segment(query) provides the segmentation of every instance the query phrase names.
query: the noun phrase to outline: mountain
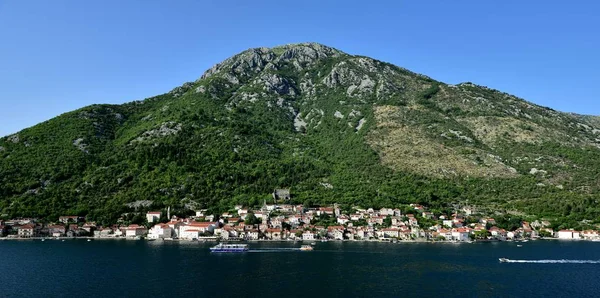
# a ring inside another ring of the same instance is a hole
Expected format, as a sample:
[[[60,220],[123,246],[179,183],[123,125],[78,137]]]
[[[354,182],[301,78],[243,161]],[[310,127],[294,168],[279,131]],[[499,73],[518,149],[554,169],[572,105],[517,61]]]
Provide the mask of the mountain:
[[[367,57],[350,55],[336,49],[315,43],[303,43],[270,48],[249,49],[210,68],[197,81],[185,83],[162,95],[121,105],[94,105],[70,112],[0,140],[0,214],[6,217],[25,216],[43,216],[51,219],[63,214],[78,214],[105,223],[114,222],[120,215],[134,209],[172,206],[175,212],[187,212],[186,208],[199,207],[226,210],[237,203],[260,204],[276,188],[290,188],[295,202],[310,204],[337,203],[387,206],[415,202],[425,204],[440,212],[450,212],[453,204],[475,204],[486,210],[502,210],[551,219],[570,225],[599,218],[600,120],[596,117],[564,113],[536,105],[511,95],[471,83],[450,85],[390,64]]]

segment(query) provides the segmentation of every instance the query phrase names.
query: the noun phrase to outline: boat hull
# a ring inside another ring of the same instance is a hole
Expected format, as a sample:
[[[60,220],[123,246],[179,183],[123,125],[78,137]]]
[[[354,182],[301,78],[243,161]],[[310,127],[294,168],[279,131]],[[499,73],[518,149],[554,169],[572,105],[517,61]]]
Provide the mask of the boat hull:
[[[210,251],[214,253],[243,253],[248,251],[248,249],[215,249],[211,248]]]

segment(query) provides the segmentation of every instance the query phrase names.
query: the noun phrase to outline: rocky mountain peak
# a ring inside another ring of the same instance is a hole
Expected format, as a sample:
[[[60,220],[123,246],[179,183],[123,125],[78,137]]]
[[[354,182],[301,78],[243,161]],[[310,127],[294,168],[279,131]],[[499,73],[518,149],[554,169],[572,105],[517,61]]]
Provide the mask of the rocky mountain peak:
[[[258,73],[266,69],[276,70],[282,67],[283,63],[292,63],[296,69],[300,70],[309,65],[314,65],[317,61],[346,54],[336,49],[316,43],[299,43],[297,44],[291,44],[269,48],[262,47],[249,49],[226,60],[215,65],[204,73],[200,79],[205,79],[220,74],[230,81],[232,81],[231,76],[247,76]]]

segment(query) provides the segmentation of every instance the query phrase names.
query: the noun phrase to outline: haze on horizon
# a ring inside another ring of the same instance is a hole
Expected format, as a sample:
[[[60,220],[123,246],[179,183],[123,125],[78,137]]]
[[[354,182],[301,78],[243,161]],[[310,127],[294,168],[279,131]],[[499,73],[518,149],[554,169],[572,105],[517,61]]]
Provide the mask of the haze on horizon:
[[[582,0],[576,6],[563,1],[505,1],[498,3],[471,0],[454,3],[427,1],[369,1],[348,1],[335,3],[307,0],[287,7],[276,1],[204,1],[183,0],[173,3],[136,0],[126,1],[111,0],[97,3],[68,0],[57,2],[32,0],[0,2],[0,55],[4,58],[0,73],[0,136],[7,135],[72,110],[96,103],[123,103],[164,93],[187,81],[195,80],[209,67],[248,48],[304,42],[318,42],[351,54],[367,56],[394,64],[450,84],[469,81],[516,95],[529,101],[561,111],[596,115],[600,114],[595,87],[598,81],[600,41],[595,28],[600,28],[600,3]]]

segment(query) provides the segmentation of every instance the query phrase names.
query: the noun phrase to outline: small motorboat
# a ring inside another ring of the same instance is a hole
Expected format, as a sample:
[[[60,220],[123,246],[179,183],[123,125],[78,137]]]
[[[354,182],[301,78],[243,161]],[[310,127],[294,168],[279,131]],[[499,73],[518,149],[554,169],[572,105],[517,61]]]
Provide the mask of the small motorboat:
[[[505,258],[499,258],[499,262],[504,263],[509,261],[509,259]]]
[[[517,245],[517,247],[522,247],[524,245],[519,245],[521,244]]]
[[[87,242],[91,242],[92,240],[91,239],[87,239]]]
[[[302,245],[300,248],[301,251],[311,251],[315,249],[310,245]]]
[[[311,242],[310,245],[314,246],[315,244],[316,246],[316,242]]]

